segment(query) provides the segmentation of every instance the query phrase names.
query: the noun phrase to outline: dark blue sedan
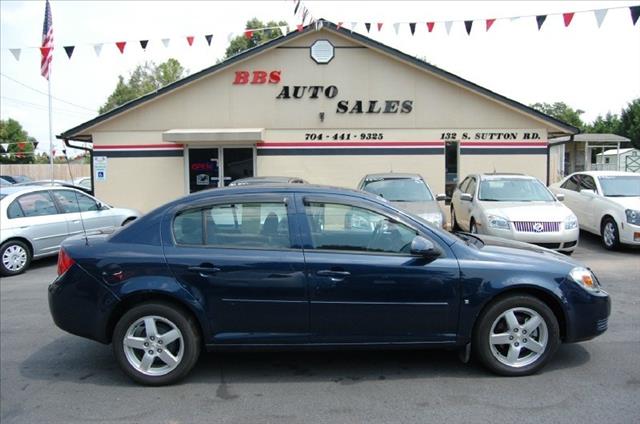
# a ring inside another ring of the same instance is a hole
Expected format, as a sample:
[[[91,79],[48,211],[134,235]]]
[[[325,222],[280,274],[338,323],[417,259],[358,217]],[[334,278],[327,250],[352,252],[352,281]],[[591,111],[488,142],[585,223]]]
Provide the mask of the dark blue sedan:
[[[452,235],[365,192],[307,185],[271,185],[208,190],[184,197],[157,209],[115,233],[73,238],[63,243],[58,262],[58,278],[49,286],[49,306],[55,323],[67,332],[113,345],[115,357],[124,372],[137,382],[152,385],[171,384],[189,373],[203,348],[222,349],[399,347],[460,349],[466,358],[471,350],[487,368],[499,374],[513,376],[532,374],[548,362],[561,342],[576,342],[590,339],[606,331],[611,301],[591,271],[566,256],[528,244],[469,234]]]

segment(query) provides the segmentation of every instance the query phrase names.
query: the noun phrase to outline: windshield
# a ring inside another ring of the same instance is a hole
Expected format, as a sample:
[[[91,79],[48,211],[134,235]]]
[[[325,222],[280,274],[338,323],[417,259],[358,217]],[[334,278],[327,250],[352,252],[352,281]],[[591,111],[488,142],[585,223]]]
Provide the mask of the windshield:
[[[393,178],[389,179],[375,179],[365,180],[363,190],[380,196],[389,201],[396,202],[421,202],[433,200],[433,195],[422,179],[416,178]]]
[[[495,179],[483,180],[480,185],[478,199],[484,201],[524,202],[539,201],[556,201],[553,196],[542,183],[535,179],[513,178],[501,178]]]
[[[640,175],[631,175],[627,176],[600,176],[598,177],[604,196],[611,197],[631,197],[640,196]]]

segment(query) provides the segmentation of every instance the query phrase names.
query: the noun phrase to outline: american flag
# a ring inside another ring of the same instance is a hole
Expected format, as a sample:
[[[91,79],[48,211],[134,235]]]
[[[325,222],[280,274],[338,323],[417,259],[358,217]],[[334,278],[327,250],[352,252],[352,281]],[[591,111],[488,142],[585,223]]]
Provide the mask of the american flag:
[[[53,43],[53,33],[51,9],[49,0],[46,0],[45,14],[44,19],[42,38],[41,56],[41,75],[48,80],[49,78],[52,57]]]

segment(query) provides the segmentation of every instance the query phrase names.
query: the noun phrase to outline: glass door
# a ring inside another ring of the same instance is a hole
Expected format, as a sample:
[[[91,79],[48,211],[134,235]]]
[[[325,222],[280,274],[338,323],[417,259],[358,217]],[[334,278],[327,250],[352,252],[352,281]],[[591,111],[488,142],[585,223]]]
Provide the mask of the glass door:
[[[454,141],[447,141],[445,147],[445,193],[447,197],[447,205],[449,202],[454,190],[458,183],[458,161],[459,157],[458,150],[458,142]]]
[[[196,192],[206,189],[218,187],[220,179],[219,156],[219,148],[207,148],[195,149],[191,148],[189,151],[189,189],[190,193]]]
[[[223,148],[223,185],[228,186],[233,180],[254,176],[254,163],[253,148]]]

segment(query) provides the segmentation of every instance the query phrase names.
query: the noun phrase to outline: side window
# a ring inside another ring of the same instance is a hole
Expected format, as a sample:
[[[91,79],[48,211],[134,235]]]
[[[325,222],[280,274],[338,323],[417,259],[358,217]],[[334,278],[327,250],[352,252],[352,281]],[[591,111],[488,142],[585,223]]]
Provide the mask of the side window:
[[[476,186],[476,180],[475,178],[471,178],[469,183],[465,190],[464,189],[465,193],[472,194],[470,195],[475,196]]]
[[[183,211],[176,215],[173,225],[175,239],[178,244],[203,245],[214,247],[281,249],[291,248],[286,204],[282,203],[237,203],[215,205],[211,207]]]
[[[574,175],[564,182],[561,186],[563,188],[568,190],[577,191],[579,190],[580,180],[578,175]]]
[[[470,177],[467,177],[460,183],[458,187],[462,192],[466,192],[466,189],[471,179]]]
[[[587,175],[583,175],[580,181],[580,190],[584,189],[587,190],[592,190],[597,193],[597,190],[594,179],[591,176]]]
[[[57,214],[57,210],[51,197],[48,192],[36,192],[21,196],[16,200],[18,203],[25,217],[41,216]]]
[[[97,211],[98,207],[96,201],[89,197],[81,193],[69,190],[54,190],[53,194],[62,209],[63,213]]]
[[[7,215],[9,219],[21,217],[25,216],[17,200],[14,200],[9,206],[7,209]]]
[[[365,209],[341,204],[321,203],[311,203],[305,206],[305,210],[311,233],[313,249],[365,252],[409,253],[412,240],[417,235],[416,231],[400,223],[395,222],[381,214]]]

